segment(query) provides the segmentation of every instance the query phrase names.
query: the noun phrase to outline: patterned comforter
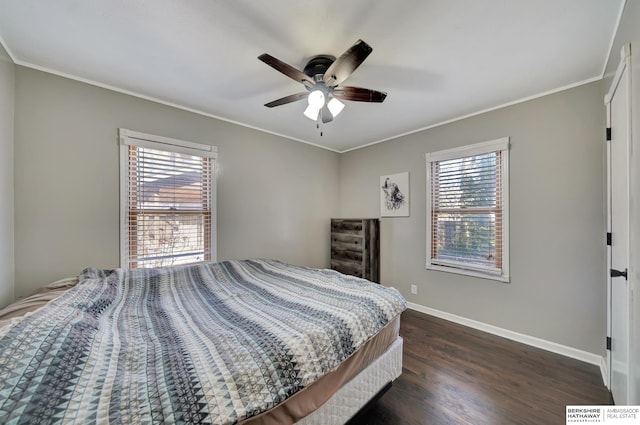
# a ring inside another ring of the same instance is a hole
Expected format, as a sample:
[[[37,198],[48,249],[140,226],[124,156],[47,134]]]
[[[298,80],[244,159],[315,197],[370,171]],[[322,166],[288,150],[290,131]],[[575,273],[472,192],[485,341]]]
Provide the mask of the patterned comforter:
[[[0,329],[0,423],[187,423],[231,424],[268,410],[332,370],[406,308],[406,302],[397,290],[328,270],[307,269],[270,260],[247,260],[153,269],[117,270],[86,269],[80,276],[79,284],[41,309]]]

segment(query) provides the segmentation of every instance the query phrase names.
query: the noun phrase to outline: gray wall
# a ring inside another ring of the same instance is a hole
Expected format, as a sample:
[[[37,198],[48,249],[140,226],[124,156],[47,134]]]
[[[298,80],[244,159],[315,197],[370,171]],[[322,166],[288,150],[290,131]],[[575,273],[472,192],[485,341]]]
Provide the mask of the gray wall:
[[[86,266],[110,268],[119,266],[119,189],[117,129],[121,127],[148,133],[218,146],[217,217],[218,259],[269,257],[297,264],[321,267],[328,265],[329,247],[329,218],[338,214],[339,190],[339,154],[221,121],[37,71],[17,66],[15,77],[15,268],[16,296],[23,295],[50,281],[77,274]]]
[[[604,116],[600,83],[596,82],[361,149],[342,154],[340,160],[341,188],[341,216],[346,217],[379,217],[379,176],[407,171],[410,175],[410,218],[382,218],[381,223],[381,283],[398,288],[409,301],[424,306],[600,355],[604,354],[606,315],[605,269],[604,148],[603,138]],[[425,190],[425,153],[505,137],[510,136],[510,264],[511,280],[509,284],[425,269]],[[410,284],[418,284],[418,295],[410,294]]]
[[[11,302],[14,296],[14,223],[13,148],[14,93],[14,65],[0,44],[0,308]]]
[[[328,218],[333,217],[377,217],[379,213],[379,175],[410,171],[411,217],[382,219],[382,283],[398,287],[410,302],[602,355],[605,331],[604,244],[604,178],[602,132],[604,121],[600,83],[594,83],[340,155],[235,125],[26,68],[15,67],[15,295],[23,295],[48,282],[78,273],[83,266],[118,267],[118,127],[219,146],[218,200],[218,259],[268,257],[305,265],[323,267],[328,265]],[[504,137],[511,137],[511,284],[425,270],[425,152]],[[410,283],[419,285],[419,295],[409,294]]]

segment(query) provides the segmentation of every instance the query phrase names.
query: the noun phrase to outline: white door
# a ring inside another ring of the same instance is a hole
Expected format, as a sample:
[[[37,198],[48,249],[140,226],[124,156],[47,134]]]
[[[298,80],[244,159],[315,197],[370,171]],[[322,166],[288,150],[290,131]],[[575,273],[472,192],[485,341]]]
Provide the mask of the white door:
[[[619,405],[629,404],[630,374],[630,289],[628,277],[629,259],[629,207],[630,203],[629,182],[630,136],[630,101],[629,60],[625,58],[618,69],[607,98],[608,102],[607,107],[611,137],[608,149],[608,159],[609,221],[611,237],[610,254],[610,276],[608,284],[609,292],[609,334],[611,338],[611,349],[609,359],[610,387],[615,403]]]

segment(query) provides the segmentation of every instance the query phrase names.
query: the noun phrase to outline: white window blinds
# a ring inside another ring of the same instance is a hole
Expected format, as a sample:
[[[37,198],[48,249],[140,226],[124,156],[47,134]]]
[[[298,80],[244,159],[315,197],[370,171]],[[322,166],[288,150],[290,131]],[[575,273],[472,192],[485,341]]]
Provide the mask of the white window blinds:
[[[137,137],[123,137],[123,169],[127,171],[122,183],[125,194],[123,202],[125,211],[123,235],[121,245],[124,251],[123,266],[131,268],[168,266],[215,259],[214,250],[214,178],[213,174],[215,155],[208,151],[213,147],[136,133]]]
[[[428,251],[427,268],[452,271],[461,270],[467,274],[484,275],[501,279],[508,279],[507,270],[508,261],[507,220],[507,193],[506,164],[508,152],[508,141],[496,141],[427,155],[428,189]]]

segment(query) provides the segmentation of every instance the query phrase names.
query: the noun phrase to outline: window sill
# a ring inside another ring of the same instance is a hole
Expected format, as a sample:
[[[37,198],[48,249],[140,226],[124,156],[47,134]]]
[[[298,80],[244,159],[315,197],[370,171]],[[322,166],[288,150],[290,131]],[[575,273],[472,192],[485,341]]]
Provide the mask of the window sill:
[[[491,274],[493,273],[465,269],[453,266],[447,266],[435,264],[427,263],[426,268],[428,270],[432,270],[445,272],[464,275],[474,277],[497,281],[505,283],[510,283],[510,276],[502,274]]]

